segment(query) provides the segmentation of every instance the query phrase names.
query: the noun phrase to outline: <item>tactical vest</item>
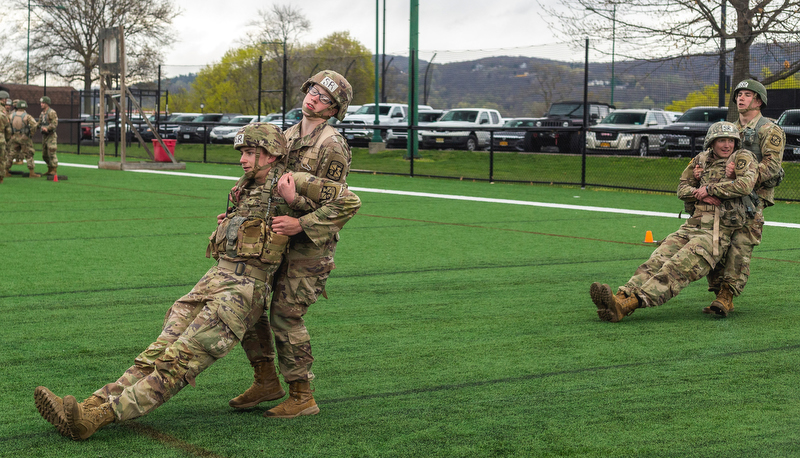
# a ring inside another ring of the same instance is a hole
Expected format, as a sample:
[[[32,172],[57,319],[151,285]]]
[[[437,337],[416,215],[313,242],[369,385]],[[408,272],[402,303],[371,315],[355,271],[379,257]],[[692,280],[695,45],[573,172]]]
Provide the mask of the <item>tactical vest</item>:
[[[20,132],[24,135],[30,137],[31,133],[30,127],[25,121],[26,115],[27,117],[27,112],[20,113],[16,111],[14,111],[11,116],[12,134],[20,133]]]
[[[304,153],[300,165],[304,171],[315,173],[318,165],[317,162],[318,161],[322,145],[324,141],[334,136],[338,133],[335,128],[327,124],[326,124],[312,148],[311,148]]]
[[[50,123],[49,116],[47,116],[52,109],[53,108],[49,108],[40,114],[40,123],[41,127],[49,127]]]
[[[267,183],[250,192],[247,196],[242,196],[235,209],[228,214],[209,239],[209,245],[206,253],[207,257],[213,256],[231,261],[243,261],[247,263],[251,260],[265,264],[279,264],[288,245],[289,237],[273,232],[270,227],[271,218],[276,216],[276,206],[284,200],[275,194],[274,188],[279,177],[283,174],[284,168],[277,166],[272,169],[267,177]]]
[[[744,128],[740,134],[743,145],[741,147],[752,152],[756,158],[758,162],[761,162],[762,156],[760,141],[758,133],[762,127],[770,122],[770,120],[762,115],[762,116],[756,124],[755,128]]]

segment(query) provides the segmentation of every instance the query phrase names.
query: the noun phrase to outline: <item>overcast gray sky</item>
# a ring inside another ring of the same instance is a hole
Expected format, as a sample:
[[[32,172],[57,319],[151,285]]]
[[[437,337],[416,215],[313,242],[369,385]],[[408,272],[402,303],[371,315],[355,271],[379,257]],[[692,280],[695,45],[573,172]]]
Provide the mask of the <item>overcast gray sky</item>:
[[[534,0],[497,0],[490,2],[483,0],[420,0],[419,43],[422,58],[428,58],[434,50],[440,52],[436,60],[441,63],[447,56],[440,51],[489,50],[501,54],[498,49],[525,47],[558,42],[540,16],[540,10]],[[256,15],[257,10],[270,8],[273,3],[286,4],[286,1],[242,0],[175,0],[184,12],[173,22],[178,40],[166,54],[164,64],[186,66],[209,64],[219,60],[226,51],[238,45],[237,40],[244,36],[248,24]],[[370,50],[375,50],[375,26],[376,0],[326,0],[317,2],[307,1],[291,1],[292,5],[301,10],[312,22],[311,31],[300,39],[304,42],[314,42],[334,32],[347,31]],[[386,54],[407,54],[409,45],[410,5],[409,0],[386,0]],[[379,0],[382,28],[383,0]]]

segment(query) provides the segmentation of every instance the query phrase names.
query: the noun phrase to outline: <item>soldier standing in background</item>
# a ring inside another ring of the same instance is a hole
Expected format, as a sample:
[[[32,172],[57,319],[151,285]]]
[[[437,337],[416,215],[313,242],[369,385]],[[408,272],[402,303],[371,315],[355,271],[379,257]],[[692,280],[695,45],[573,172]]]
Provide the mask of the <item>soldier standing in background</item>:
[[[3,109],[0,113],[0,183],[2,183],[4,178],[6,175],[6,161],[10,160],[8,157],[8,152],[7,143],[10,139],[11,135],[10,121]],[[5,103],[9,96],[8,92],[4,91],[0,91],[0,106],[5,106]]]
[[[734,233],[726,256],[707,276],[709,291],[715,292],[716,298],[711,305],[703,309],[703,313],[716,313],[723,316],[734,309],[733,298],[741,294],[749,278],[751,257],[754,247],[761,243],[764,220],[763,208],[774,205],[774,189],[783,178],[782,160],[785,144],[785,132],[768,118],[762,116],[761,111],[767,104],[767,90],[762,84],[750,78],[739,83],[732,93],[731,101],[737,105],[739,118],[735,124],[739,130],[743,148],[752,151],[758,162],[758,179],[754,189],[758,197],[755,217],[743,228]],[[695,171],[696,178],[702,171],[702,167],[697,167]],[[733,172],[729,169],[729,175]]]
[[[10,155],[16,157],[22,157],[26,160],[29,171],[29,177],[36,178],[42,176],[34,172],[34,161],[33,157],[35,151],[31,137],[37,126],[37,122],[31,115],[26,112],[27,104],[24,100],[17,101],[15,112],[11,113],[10,120],[12,135],[9,145]],[[7,169],[7,175],[10,174],[10,168],[12,164],[8,160]]]
[[[291,236],[291,243],[285,260],[275,276],[275,288],[268,316],[264,316],[249,330],[241,344],[254,370],[255,383],[242,394],[228,402],[234,408],[250,408],[262,402],[281,398],[285,394],[275,371],[274,359],[276,348],[281,373],[289,386],[290,398],[264,413],[266,417],[291,418],[302,415],[313,415],[320,412],[309,385],[314,376],[310,369],[313,362],[309,333],[303,319],[310,305],[316,302],[319,295],[325,296],[325,285],[330,272],[334,267],[333,261],[339,228],[344,224],[343,215],[330,215],[326,220],[315,220],[306,216],[299,218],[277,217],[273,226],[277,233]],[[325,121],[334,116],[342,121],[353,96],[352,87],[342,75],[330,70],[324,70],[308,79],[300,88],[305,94],[302,107],[303,119],[285,132],[289,153],[288,170],[307,172],[316,176],[345,184],[351,161],[351,152],[342,135]],[[270,327],[275,337],[274,349]]]
[[[40,98],[41,111],[39,122],[39,126],[42,132],[42,151],[43,161],[47,164],[48,168],[46,175],[56,175],[58,163],[57,154],[57,134],[56,130],[58,125],[58,116],[55,110],[50,107],[51,99],[47,96]]]

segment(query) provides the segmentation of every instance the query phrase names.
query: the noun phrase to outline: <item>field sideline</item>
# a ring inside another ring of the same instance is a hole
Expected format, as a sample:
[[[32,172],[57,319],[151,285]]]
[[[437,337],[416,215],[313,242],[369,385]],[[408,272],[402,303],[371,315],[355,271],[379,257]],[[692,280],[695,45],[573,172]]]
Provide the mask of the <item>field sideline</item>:
[[[202,256],[226,194],[241,170],[231,165],[188,163],[186,172],[134,173],[96,169],[96,157],[59,154],[65,180],[58,183],[11,176],[0,185],[4,260],[0,295],[5,349],[0,355],[0,391],[6,408],[0,411],[0,457],[356,457],[787,457],[800,455],[800,303],[797,285],[800,248],[798,204],[780,202],[764,212],[768,221],[763,242],[754,253],[751,281],[727,320],[700,313],[713,298],[702,281],[692,285],[663,307],[640,310],[616,325],[599,321],[587,292],[592,281],[622,285],[654,249],[642,242],[647,229],[659,240],[679,227],[682,203],[673,195],[599,189],[433,179],[351,173],[347,181],[364,203],[358,215],[344,228],[326,298],[311,307],[307,319],[314,349],[315,394],[321,414],[279,422],[261,416],[275,402],[236,412],[226,402],[252,383],[252,371],[239,347],[197,377],[197,387],[188,387],[149,416],[107,427],[85,442],[67,441],[36,413],[32,389],[44,384],[60,395],[72,394],[81,399],[118,376],[157,335],[169,304],[187,292],[214,262]]]

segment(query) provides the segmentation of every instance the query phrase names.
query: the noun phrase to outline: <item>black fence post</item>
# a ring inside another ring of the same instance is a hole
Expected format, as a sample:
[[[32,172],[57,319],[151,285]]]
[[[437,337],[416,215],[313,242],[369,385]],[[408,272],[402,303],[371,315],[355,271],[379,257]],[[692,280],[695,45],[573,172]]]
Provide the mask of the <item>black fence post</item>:
[[[586,153],[585,149],[586,141],[586,134],[589,123],[589,116],[588,91],[589,54],[589,40],[587,36],[585,40],[585,59],[584,72],[583,95],[583,124],[579,136],[581,139],[581,145],[580,147],[582,155],[581,166],[581,188],[585,190],[586,184]]]

